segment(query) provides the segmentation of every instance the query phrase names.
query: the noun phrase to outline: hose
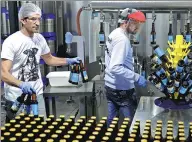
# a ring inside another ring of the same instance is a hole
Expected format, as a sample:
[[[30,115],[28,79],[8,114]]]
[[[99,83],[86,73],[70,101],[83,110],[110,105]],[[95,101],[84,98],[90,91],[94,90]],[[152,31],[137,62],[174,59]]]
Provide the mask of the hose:
[[[82,11],[82,9],[81,7],[78,11],[76,19],[77,29],[78,35],[81,36],[83,34],[81,34],[80,21],[80,15]]]

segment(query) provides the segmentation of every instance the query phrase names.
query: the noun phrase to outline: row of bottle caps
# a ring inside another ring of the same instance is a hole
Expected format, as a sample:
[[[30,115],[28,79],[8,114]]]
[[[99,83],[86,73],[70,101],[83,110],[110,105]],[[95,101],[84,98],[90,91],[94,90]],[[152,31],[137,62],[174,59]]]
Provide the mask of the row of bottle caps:
[[[133,128],[129,134],[130,125],[131,125],[129,118],[125,118],[118,129],[118,118],[114,118],[110,125],[107,128],[107,118],[103,116],[99,123],[96,123],[96,117],[92,116],[88,121],[85,116],[81,116],[75,123],[75,117],[71,116],[65,120],[65,116],[61,115],[58,119],[54,120],[54,116],[50,115],[44,122],[44,117],[39,115],[37,119],[32,115],[26,116],[22,113],[13,120],[12,120],[8,123],[6,123],[4,127],[1,127],[1,141],[33,141],[38,142],[42,141],[49,142],[53,141],[80,142],[87,142],[85,141],[96,142],[100,141],[109,142],[113,141],[122,142],[126,141],[135,142],[141,141],[144,142],[151,141],[155,141],[174,140],[184,139],[187,140],[191,140],[192,132],[192,123],[189,123],[189,136],[185,138],[184,129],[184,122],[178,122],[178,135],[175,139],[173,136],[173,121],[167,121],[167,129],[166,138],[162,137],[162,121],[158,119],[157,123],[154,136],[151,135],[152,130],[151,129],[151,120],[146,121],[144,130],[141,136],[140,127],[140,120],[135,120]]]

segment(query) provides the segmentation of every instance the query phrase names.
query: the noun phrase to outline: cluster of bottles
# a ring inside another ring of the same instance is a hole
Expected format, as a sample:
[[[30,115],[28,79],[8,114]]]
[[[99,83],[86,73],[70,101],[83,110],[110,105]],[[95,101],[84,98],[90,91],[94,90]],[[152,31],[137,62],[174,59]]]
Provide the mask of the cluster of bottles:
[[[189,99],[189,94],[191,94],[192,92],[192,51],[189,52],[187,56],[183,57],[185,58],[180,60],[179,61],[175,70],[169,63],[169,61],[163,50],[157,45],[153,47],[154,51],[154,54],[150,56],[152,63],[150,66],[152,72],[153,73],[149,75],[148,80],[153,83],[156,87],[168,97],[172,99],[185,99],[183,100]]]
[[[78,85],[79,81],[80,81],[80,77],[79,74],[81,74],[81,78],[83,83],[89,82],[88,81],[88,76],[82,61],[80,61],[80,64],[77,64],[71,65],[71,70],[69,80],[69,82],[73,84]]]
[[[36,94],[28,95],[27,95],[23,93],[21,96],[19,96],[13,104],[11,108],[11,111],[16,114],[21,107],[21,111],[25,114],[30,115],[28,114],[33,114],[34,116],[38,116],[38,103]]]
[[[140,120],[136,120],[130,133],[129,132],[130,127],[131,123],[129,118],[125,118],[120,126],[118,126],[119,118],[114,118],[108,128],[107,125],[107,117],[103,117],[97,124],[96,119],[94,115],[87,120],[85,116],[81,116],[76,122],[75,120],[75,116],[71,116],[66,120],[64,115],[61,115],[55,120],[53,115],[51,115],[44,121],[43,115],[39,115],[35,118],[33,114],[27,115],[22,113],[18,116],[14,118],[16,119],[9,121],[11,122],[5,124],[5,126],[1,127],[1,142],[17,142],[15,141],[23,142],[82,142],[192,142],[192,123],[189,123],[190,126],[189,129],[188,137],[185,137],[184,128],[184,122],[178,122],[178,134],[175,138],[173,135],[173,121],[167,121],[167,131],[165,137],[162,136],[162,121],[158,119],[157,123],[154,136],[152,136],[151,124],[151,120],[146,120],[144,130],[141,135],[140,128]]]

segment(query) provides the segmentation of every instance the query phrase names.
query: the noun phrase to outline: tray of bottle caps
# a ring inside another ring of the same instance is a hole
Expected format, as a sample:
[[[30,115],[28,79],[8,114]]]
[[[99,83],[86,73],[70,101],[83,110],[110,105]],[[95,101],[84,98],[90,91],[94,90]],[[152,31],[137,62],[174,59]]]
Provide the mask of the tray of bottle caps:
[[[43,116],[39,115],[38,117],[34,117],[34,115],[30,115],[26,116],[22,113],[21,113],[8,123],[5,124],[5,126],[1,127],[1,141],[4,142],[10,141],[9,142],[53,142],[141,142],[163,142],[161,141],[170,142],[174,141],[179,142],[192,142],[192,123],[189,123],[189,131],[188,136],[185,135],[184,130],[184,122],[178,122],[178,133],[176,137],[173,136],[173,122],[168,120],[167,125],[167,130],[165,138],[162,135],[162,121],[160,120],[157,121],[155,130],[155,134],[152,135],[151,124],[151,120],[146,120],[146,122],[140,122],[140,120],[136,120],[131,131],[130,130],[131,123],[129,118],[124,118],[121,124],[119,122],[119,118],[114,118],[109,126],[107,126],[107,117],[102,117],[100,121],[97,122],[95,116],[91,116],[88,120],[85,116],[81,116],[77,121],[74,116],[70,116],[66,120],[64,115],[60,115],[56,120],[53,115],[50,115],[45,121]],[[140,123],[145,123],[144,131],[141,133],[140,127]]]

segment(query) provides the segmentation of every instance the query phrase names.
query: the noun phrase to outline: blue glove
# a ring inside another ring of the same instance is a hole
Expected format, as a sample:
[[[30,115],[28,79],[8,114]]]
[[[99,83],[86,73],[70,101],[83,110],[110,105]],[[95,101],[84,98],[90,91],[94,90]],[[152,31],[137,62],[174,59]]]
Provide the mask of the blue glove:
[[[147,83],[147,80],[142,76],[140,76],[137,82],[138,85],[144,87],[146,87]]]
[[[32,95],[34,92],[36,95],[36,91],[32,88],[31,84],[30,84],[27,82],[22,82],[19,86],[19,87],[25,95],[26,94]]]
[[[66,58],[67,64],[70,65],[77,63],[80,63],[80,59],[81,61],[80,57],[75,57],[77,58]]]
[[[68,44],[72,43],[72,41],[73,35],[69,32],[68,31],[65,35],[65,42]]]

